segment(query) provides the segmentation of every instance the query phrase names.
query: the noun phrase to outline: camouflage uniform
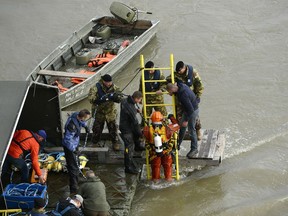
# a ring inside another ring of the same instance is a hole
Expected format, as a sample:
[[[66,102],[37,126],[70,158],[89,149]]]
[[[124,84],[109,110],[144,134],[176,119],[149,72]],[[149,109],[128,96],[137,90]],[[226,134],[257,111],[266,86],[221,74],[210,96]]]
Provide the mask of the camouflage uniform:
[[[195,94],[198,99],[199,97],[199,102],[204,89],[204,87],[200,76],[198,72],[198,71],[193,68],[193,78],[192,85],[190,86],[188,85],[190,88]],[[186,65],[187,67],[186,72],[182,74],[178,73],[175,70],[174,75],[174,77],[175,81],[179,80],[185,83],[186,85],[188,82],[189,77],[188,74],[188,66]],[[182,115],[183,112],[180,104],[176,101],[176,106],[177,118],[180,123]],[[195,127],[198,132],[201,128],[201,125],[200,118],[198,118]],[[166,78],[167,82],[171,82],[171,75]]]
[[[146,104],[164,104],[164,99],[163,95],[151,94],[147,94],[145,95],[146,99]],[[167,91],[165,89],[166,82],[148,82],[147,81],[146,86],[149,85],[150,90],[145,87],[145,91],[148,92],[155,92],[162,89],[163,88],[162,92],[163,91]],[[163,116],[167,116],[167,111],[165,106],[146,106],[146,116],[149,117],[150,117],[151,114],[154,107],[155,112],[156,111],[160,111]],[[149,79],[145,78],[145,80],[151,80],[155,79],[154,76],[154,75],[157,70],[154,70],[156,71],[152,74],[149,73],[149,71],[147,71],[144,72],[148,78],[149,75]],[[160,72],[160,76],[158,80],[165,80],[165,76],[163,75],[162,71],[158,70]],[[139,91],[141,91],[143,94],[142,87],[142,76],[140,80]],[[157,88],[153,88],[154,84],[159,84]],[[144,112],[144,108],[142,111]]]
[[[117,110],[114,101],[113,101],[108,98],[107,97],[105,101],[100,101],[98,89],[96,85],[95,86],[90,88],[88,96],[89,101],[92,105],[92,113],[95,114],[95,119],[92,130],[93,130],[93,138],[92,140],[94,144],[99,144],[99,142],[101,138],[102,130],[103,132],[105,121],[107,125],[111,138],[113,146],[117,143],[118,139],[117,133],[118,129],[116,123]],[[112,85],[109,89],[103,84],[103,80],[102,79],[97,83],[99,83],[102,89],[105,94],[108,94],[116,92],[120,92],[119,88],[116,85],[112,84]]]

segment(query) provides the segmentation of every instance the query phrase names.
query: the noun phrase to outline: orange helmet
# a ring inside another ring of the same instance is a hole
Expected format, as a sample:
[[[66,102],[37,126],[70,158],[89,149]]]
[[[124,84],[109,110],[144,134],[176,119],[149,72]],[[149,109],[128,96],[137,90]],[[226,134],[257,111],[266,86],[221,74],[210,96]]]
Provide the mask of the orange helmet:
[[[161,113],[162,112],[156,111],[154,111],[151,116],[151,120],[153,124],[162,124],[163,116]]]

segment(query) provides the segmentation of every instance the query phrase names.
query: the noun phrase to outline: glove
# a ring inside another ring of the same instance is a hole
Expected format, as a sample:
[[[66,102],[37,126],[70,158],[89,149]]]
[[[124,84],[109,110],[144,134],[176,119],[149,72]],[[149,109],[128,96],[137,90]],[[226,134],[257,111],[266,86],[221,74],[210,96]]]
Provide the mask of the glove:
[[[109,95],[108,93],[108,100],[109,100],[113,101],[114,95],[114,93],[110,93]]]
[[[123,94],[119,92],[115,92],[113,96],[112,97],[112,101],[118,103],[120,103],[122,99]]]
[[[196,101],[199,105],[200,101],[200,98],[198,97],[196,97]]]
[[[86,126],[85,129],[86,133],[88,133],[89,135],[90,131],[90,130],[88,126]]]

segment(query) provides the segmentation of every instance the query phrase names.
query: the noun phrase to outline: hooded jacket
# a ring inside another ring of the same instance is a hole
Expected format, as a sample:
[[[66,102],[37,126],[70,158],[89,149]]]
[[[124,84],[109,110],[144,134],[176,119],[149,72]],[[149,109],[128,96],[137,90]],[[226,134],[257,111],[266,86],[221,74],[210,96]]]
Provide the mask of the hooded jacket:
[[[93,177],[88,177],[86,181],[81,184],[80,185],[78,192],[83,198],[84,200],[83,204],[84,208],[93,211],[109,211],[110,207],[106,199],[106,190],[105,186],[102,182],[99,177],[95,176]]]
[[[69,117],[65,125],[65,130],[64,137],[62,143],[62,145],[69,149],[69,150],[73,152],[79,144],[80,138],[81,127],[86,127],[86,122],[78,120],[77,117],[79,113],[80,112],[75,112]]]

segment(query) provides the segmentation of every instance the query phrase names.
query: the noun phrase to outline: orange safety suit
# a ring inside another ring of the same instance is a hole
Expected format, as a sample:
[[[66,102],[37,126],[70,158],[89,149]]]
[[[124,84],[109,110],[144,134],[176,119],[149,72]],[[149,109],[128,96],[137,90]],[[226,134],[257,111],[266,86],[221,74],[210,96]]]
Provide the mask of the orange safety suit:
[[[14,134],[13,138],[8,151],[8,155],[9,155],[14,158],[19,158],[23,157],[24,153],[21,148],[22,147],[24,150],[31,153],[30,155],[32,163],[33,168],[38,176],[40,177],[42,173],[41,172],[38,160],[38,157],[40,146],[39,142],[37,140],[31,132],[27,130],[16,130]],[[19,144],[18,146],[19,143],[21,146],[20,148]]]
[[[172,165],[173,161],[172,157],[171,152],[173,148],[173,143],[171,142],[171,138],[173,131],[170,130],[170,127],[166,126],[155,126],[151,125],[149,126],[145,126],[144,129],[144,135],[146,139],[146,148],[148,149],[149,153],[149,159],[151,164],[152,174],[152,180],[156,180],[160,179],[160,175],[161,165],[163,166],[165,178],[167,180],[171,180],[172,178]],[[155,134],[158,134],[161,138],[163,148],[163,152],[160,155],[156,153],[154,141]]]

